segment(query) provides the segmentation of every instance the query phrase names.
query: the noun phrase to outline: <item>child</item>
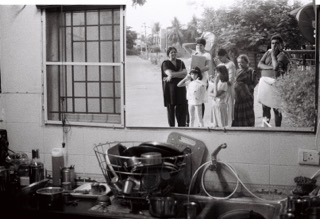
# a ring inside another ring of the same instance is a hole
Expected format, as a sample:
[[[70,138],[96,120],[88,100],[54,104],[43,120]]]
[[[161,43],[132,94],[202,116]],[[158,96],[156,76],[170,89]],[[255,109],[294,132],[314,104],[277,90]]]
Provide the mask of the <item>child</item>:
[[[228,83],[229,79],[228,70],[225,65],[220,64],[216,68],[216,75],[215,79],[210,79],[213,84],[213,85],[209,91],[209,96],[212,97],[212,101],[211,120],[213,128],[218,127],[224,127],[228,125],[228,98],[230,98],[230,91],[231,87]]]
[[[195,114],[196,114],[199,122],[200,127],[204,127],[204,124],[202,114],[202,104],[204,103],[204,99],[206,90],[206,84],[202,82],[202,74],[200,68],[196,67],[195,68],[191,70],[189,74],[182,80],[176,86],[181,87],[186,86],[187,90],[187,96],[189,113],[190,121],[190,127],[194,127]]]
[[[255,118],[253,106],[254,102],[254,98],[253,97],[254,93],[254,89],[258,82],[257,75],[253,69],[249,67],[249,59],[247,55],[241,54],[237,59],[238,64],[239,68],[237,74],[234,86],[235,92],[234,118],[232,126],[251,126],[251,127],[255,125]]]

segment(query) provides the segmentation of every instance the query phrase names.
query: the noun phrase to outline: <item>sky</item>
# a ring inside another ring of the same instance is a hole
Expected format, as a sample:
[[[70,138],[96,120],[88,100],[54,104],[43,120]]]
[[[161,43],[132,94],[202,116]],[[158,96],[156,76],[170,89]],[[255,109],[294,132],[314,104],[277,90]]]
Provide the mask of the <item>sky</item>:
[[[194,14],[198,19],[202,14],[204,7],[211,7],[216,9],[230,6],[236,4],[237,0],[147,0],[143,6],[138,5],[134,7],[132,5],[132,0],[127,0],[126,23],[130,27],[139,34],[146,32],[147,34],[151,33],[151,29],[154,23],[159,22],[161,28],[165,28],[171,26],[171,22],[175,16],[181,23],[186,26],[189,21],[190,22]],[[304,4],[306,4],[313,1],[311,0],[297,0]],[[295,0],[289,0],[292,2]]]

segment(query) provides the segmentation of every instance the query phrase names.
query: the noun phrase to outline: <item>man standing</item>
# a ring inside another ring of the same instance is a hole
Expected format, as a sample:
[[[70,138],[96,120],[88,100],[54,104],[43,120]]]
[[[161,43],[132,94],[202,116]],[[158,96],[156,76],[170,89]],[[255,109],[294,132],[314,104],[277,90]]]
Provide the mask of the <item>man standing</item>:
[[[275,126],[280,128],[282,120],[282,115],[279,109],[280,107],[281,101],[275,90],[274,86],[272,86],[276,78],[285,74],[289,70],[290,58],[288,54],[283,50],[284,44],[282,37],[279,35],[274,35],[271,39],[271,48],[265,53],[261,59],[258,64],[258,68],[261,69],[261,77],[259,82],[258,95],[258,100],[262,105],[263,113],[263,117],[266,118],[266,122],[270,123],[271,115],[271,109],[272,107],[275,115]]]

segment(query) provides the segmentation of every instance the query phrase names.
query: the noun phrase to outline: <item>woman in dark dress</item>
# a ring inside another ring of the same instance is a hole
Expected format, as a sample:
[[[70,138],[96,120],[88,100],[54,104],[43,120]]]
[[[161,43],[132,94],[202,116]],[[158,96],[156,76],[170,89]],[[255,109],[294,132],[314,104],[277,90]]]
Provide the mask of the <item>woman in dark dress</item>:
[[[188,106],[186,96],[186,87],[177,87],[177,84],[187,75],[187,71],[184,62],[181,60],[176,58],[177,53],[177,49],[174,47],[168,47],[167,52],[168,60],[163,61],[161,66],[162,78],[163,91],[164,99],[164,106],[167,107],[168,122],[170,127],[175,127],[175,119],[176,119],[179,127],[182,127],[186,126],[187,112],[188,114],[187,108]]]
[[[254,89],[258,82],[258,78],[256,73],[253,69],[249,67],[249,58],[245,55],[240,55],[237,59],[238,65],[240,69],[238,69],[234,85],[235,96],[234,111],[234,119],[231,126],[247,126],[252,127],[255,125],[254,102]]]

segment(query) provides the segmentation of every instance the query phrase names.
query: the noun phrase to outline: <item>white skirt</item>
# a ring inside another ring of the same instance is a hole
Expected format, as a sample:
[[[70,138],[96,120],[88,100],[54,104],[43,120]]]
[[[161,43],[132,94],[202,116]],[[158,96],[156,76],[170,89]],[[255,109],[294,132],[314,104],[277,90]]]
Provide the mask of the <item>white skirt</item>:
[[[274,83],[276,79],[268,77],[261,77],[259,81],[258,90],[258,96],[257,94],[258,102],[260,103],[271,108],[277,108],[277,109],[281,108],[281,99],[280,95],[278,91],[274,85]]]

